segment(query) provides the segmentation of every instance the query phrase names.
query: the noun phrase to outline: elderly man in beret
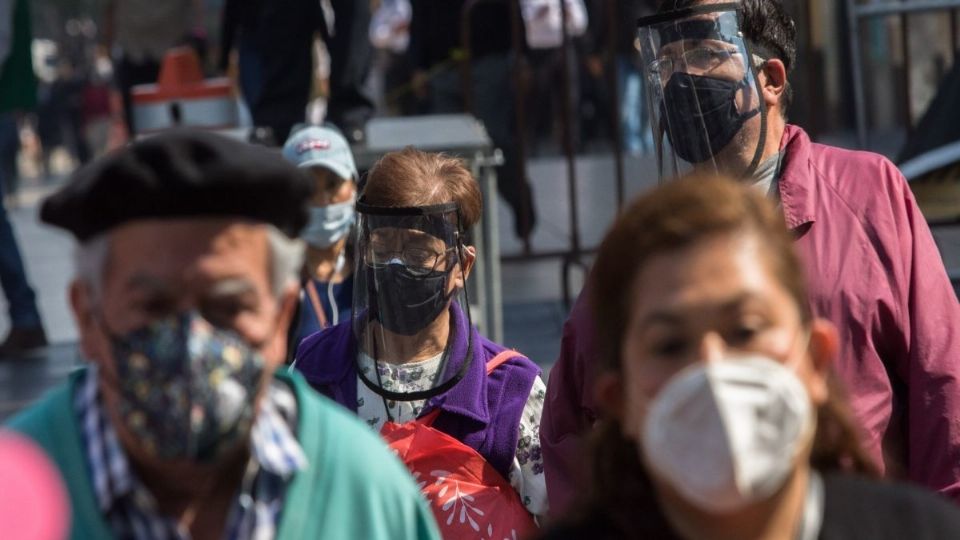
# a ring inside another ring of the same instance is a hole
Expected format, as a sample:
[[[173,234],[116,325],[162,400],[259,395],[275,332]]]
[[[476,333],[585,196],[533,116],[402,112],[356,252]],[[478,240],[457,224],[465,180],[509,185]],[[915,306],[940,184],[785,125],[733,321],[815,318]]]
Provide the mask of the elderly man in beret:
[[[313,393],[300,377],[282,368],[288,329],[296,302],[302,244],[293,238],[306,222],[312,182],[270,151],[201,132],[171,132],[134,144],[79,171],[71,183],[43,203],[41,219],[72,232],[80,243],[77,253],[78,274],[68,293],[79,329],[81,350],[91,362],[61,387],[14,419],[10,426],[38,442],[57,465],[72,499],[72,538],[435,538],[437,527],[404,468],[365,427],[336,406]]]

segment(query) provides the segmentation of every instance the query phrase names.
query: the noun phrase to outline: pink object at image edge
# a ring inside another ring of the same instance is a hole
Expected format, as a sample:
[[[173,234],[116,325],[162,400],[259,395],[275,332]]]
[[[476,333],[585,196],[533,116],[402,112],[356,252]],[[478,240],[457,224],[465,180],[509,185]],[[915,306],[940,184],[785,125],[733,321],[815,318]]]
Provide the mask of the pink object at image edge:
[[[69,521],[69,504],[63,482],[56,468],[39,447],[21,435],[7,431],[0,431],[0,487],[0,528],[4,538],[11,540],[60,540],[67,537]]]

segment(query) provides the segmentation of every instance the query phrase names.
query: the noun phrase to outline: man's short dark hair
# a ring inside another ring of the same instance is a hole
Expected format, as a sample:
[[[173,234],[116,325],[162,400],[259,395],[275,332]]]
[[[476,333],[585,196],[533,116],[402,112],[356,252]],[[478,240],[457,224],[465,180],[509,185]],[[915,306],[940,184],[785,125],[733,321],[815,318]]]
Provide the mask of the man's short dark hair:
[[[783,62],[787,73],[791,72],[795,65],[797,51],[795,22],[785,11],[779,0],[739,0],[743,17],[741,29],[751,48],[753,53],[765,59],[777,58]],[[663,0],[658,11],[663,12],[701,4],[704,0]],[[787,82],[781,101],[781,111],[786,112],[793,98],[791,85]]]

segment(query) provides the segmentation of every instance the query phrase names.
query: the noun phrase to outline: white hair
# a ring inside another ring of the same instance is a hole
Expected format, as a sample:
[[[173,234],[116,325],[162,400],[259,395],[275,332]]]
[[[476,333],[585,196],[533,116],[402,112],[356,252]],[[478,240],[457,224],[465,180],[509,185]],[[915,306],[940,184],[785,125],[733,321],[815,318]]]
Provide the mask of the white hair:
[[[285,288],[292,284],[296,284],[303,261],[305,249],[305,245],[301,240],[288,237],[274,226],[267,225],[267,237],[271,263],[270,269],[272,293],[278,298],[282,295]],[[90,288],[93,299],[100,300],[102,292],[104,272],[109,252],[109,234],[104,233],[78,245],[75,252],[76,277]]]

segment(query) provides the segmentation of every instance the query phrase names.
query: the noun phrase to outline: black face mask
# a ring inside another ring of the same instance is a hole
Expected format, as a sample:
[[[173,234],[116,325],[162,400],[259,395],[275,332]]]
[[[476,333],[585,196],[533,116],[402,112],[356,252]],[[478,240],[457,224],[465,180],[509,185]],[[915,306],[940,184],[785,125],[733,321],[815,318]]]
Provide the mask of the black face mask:
[[[660,108],[660,115],[671,144],[678,157],[690,163],[700,163],[706,161],[728,145],[748,120],[759,113],[759,109],[742,113],[738,111],[735,101],[737,91],[750,85],[748,80],[734,81],[676,72],[671,77],[664,89],[664,96]]]
[[[372,312],[380,324],[391,332],[406,336],[415,335],[434,322],[447,305],[450,295],[445,294],[449,272],[432,271],[425,275],[414,274],[404,264],[388,264],[371,270],[370,282],[371,288],[375,282],[378,288],[389,290],[392,294],[378,294],[374,291],[370,290]]]

